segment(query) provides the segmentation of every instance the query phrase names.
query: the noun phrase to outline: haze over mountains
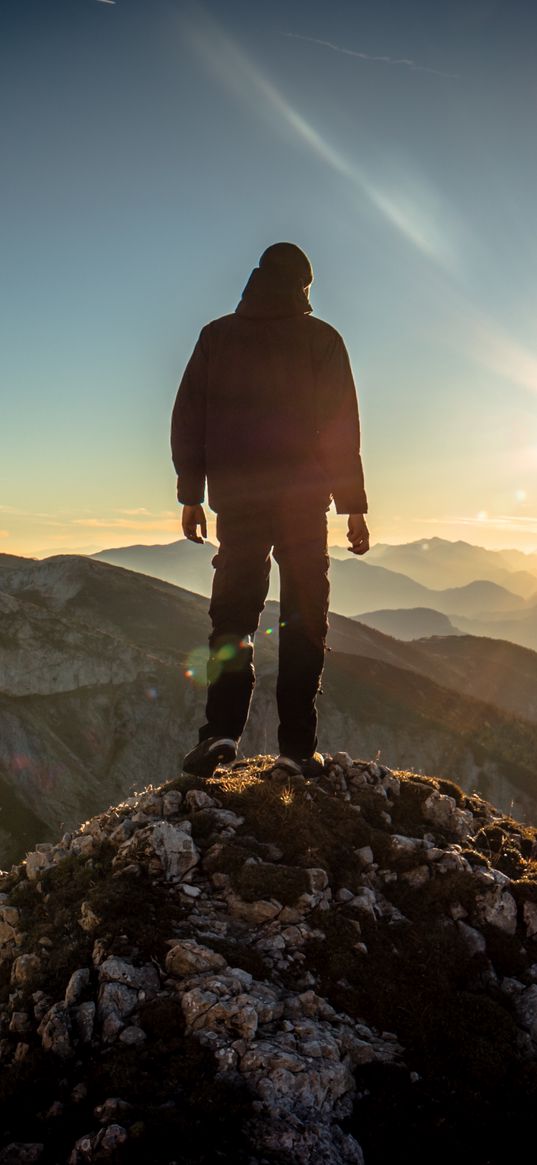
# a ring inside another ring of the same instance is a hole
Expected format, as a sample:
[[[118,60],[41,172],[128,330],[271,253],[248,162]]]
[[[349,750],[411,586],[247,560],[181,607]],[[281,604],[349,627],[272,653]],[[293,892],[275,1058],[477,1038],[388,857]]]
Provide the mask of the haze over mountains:
[[[342,547],[331,548],[331,609],[344,615],[365,618],[381,630],[406,638],[432,634],[468,634],[504,638],[515,643],[537,650],[537,555],[525,555],[517,551],[489,551],[461,542],[453,543],[435,538],[426,543],[422,541],[402,546],[374,546],[366,559],[355,559]],[[218,549],[209,543],[197,546],[183,539],[163,546],[134,546],[103,551],[92,557],[180,585],[204,595],[210,595],[213,573],[212,560]],[[395,621],[388,619],[384,613],[398,610],[435,612],[449,619],[448,624],[441,617],[435,623],[434,614],[407,616]],[[272,574],[269,598],[278,598],[278,573],[275,565]]]
[[[157,783],[174,776],[203,716],[207,627],[207,599],[165,582],[89,558],[62,555],[41,561],[0,556],[0,865],[6,865],[29,846],[71,826],[149,781]],[[353,752],[369,758],[380,753],[385,763],[449,776],[526,819],[537,820],[537,654],[496,640],[455,636],[404,643],[333,612],[320,707],[320,747],[328,753],[347,740]],[[275,674],[277,663],[277,635],[263,632],[277,628],[277,605],[268,603],[256,645],[258,681],[250,722],[240,747],[245,755],[276,752]]]

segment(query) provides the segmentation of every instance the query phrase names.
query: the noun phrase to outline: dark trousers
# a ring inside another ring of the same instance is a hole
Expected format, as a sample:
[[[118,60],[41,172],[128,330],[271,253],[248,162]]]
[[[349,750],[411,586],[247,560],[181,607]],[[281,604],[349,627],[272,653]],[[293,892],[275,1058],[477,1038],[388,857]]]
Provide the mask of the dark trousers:
[[[279,719],[278,744],[282,753],[296,759],[312,756],[317,746],[317,722],[316,699],[324,662],[329,596],[327,538],[327,513],[323,510],[291,507],[285,512],[250,509],[247,497],[242,512],[220,512],[217,517],[218,552],[213,561],[215,572],[209,613],[212,621],[208,670],[207,723],[199,730],[200,741],[214,735],[240,739],[246,723],[255,680],[253,638],[268,593],[271,549],[280,569],[280,613],[277,700]]]

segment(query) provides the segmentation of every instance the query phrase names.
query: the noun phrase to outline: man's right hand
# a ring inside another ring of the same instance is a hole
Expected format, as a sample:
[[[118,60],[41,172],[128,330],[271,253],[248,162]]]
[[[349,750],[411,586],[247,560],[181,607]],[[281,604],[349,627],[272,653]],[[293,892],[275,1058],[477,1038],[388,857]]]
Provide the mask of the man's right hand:
[[[204,510],[200,503],[195,505],[184,505],[182,513],[182,527],[184,534],[187,539],[197,543],[203,543],[207,536],[207,525]],[[198,534],[198,526],[200,530],[200,534]]]
[[[364,555],[370,548],[368,528],[363,514],[350,514],[348,520],[348,530],[347,537],[351,544],[349,548],[353,554]]]

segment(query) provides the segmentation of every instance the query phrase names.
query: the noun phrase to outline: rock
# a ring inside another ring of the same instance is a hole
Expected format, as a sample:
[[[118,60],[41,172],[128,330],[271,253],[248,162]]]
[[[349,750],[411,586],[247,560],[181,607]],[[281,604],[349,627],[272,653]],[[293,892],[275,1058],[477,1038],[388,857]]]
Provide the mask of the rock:
[[[480,931],[460,920],[455,923],[459,933],[464,941],[470,956],[477,954],[485,953],[486,949],[486,942],[484,937]]]
[[[80,1082],[71,1090],[71,1101],[75,1104],[79,1104],[87,1098],[88,1092],[87,1086],[84,1082]]]
[[[392,834],[389,839],[390,851],[390,857],[396,861],[401,858],[405,858],[414,857],[423,851],[423,845],[422,840],[397,834]]]
[[[204,790],[193,788],[186,792],[184,800],[189,811],[194,811],[205,808],[215,807],[217,802],[208,794]]]
[[[400,875],[401,880],[403,881],[414,889],[420,889],[430,878],[430,871],[428,865],[422,864],[402,872]]]
[[[244,818],[240,816],[231,810],[220,808],[203,808],[197,811],[197,818],[199,823],[205,826],[207,823],[216,832],[233,831],[243,824]]]
[[[316,893],[324,890],[328,887],[329,881],[327,871],[321,868],[310,868],[305,871],[308,879],[309,887],[311,893]]]
[[[14,926],[0,916],[0,946],[13,942],[16,938],[17,932]]]
[[[422,812],[425,819],[441,829],[445,829],[461,838],[465,838],[471,833],[473,826],[473,816],[471,812],[458,809],[454,798],[443,794],[434,789],[422,804]]]
[[[537,1041],[537,984],[533,984],[515,997],[514,1004],[517,1017],[522,1026],[530,1035],[533,1039]]]
[[[119,1041],[124,1044],[131,1047],[140,1046],[146,1041],[147,1037],[145,1032],[140,1027],[133,1025],[124,1028],[119,1035]]]
[[[282,908],[282,904],[274,899],[266,900],[259,899],[252,902],[247,902],[243,900],[237,895],[231,893],[228,898],[228,907],[230,915],[233,917],[239,918],[253,925],[261,925],[274,919]]]
[[[354,850],[354,853],[361,868],[366,868],[374,863],[374,856],[372,848],[369,846],[365,846]]]
[[[158,993],[160,986],[160,978],[155,966],[151,964],[146,964],[141,967],[136,967],[126,961],[115,956],[110,956],[101,963],[99,970],[99,977],[101,982],[116,982],[143,993],[148,1000]]]
[[[11,984],[17,987],[27,987],[36,976],[41,968],[41,961],[37,955],[33,954],[24,954],[15,959],[13,964],[11,974]]]
[[[41,874],[52,864],[49,857],[48,853],[43,853],[38,851],[34,851],[26,855],[25,866],[26,864],[26,874],[29,881],[37,881]]]
[[[63,1059],[68,1058],[72,1053],[72,1049],[70,1037],[71,1027],[69,1013],[64,1003],[55,1003],[46,1013],[38,1028],[38,1033],[41,1037],[44,1051],[49,1051]]]
[[[526,928],[526,933],[528,938],[534,937],[537,933],[537,904],[526,900],[523,905],[523,918]]]
[[[125,1025],[124,1021],[136,1008],[138,1004],[138,991],[118,982],[104,982],[100,988],[98,1001],[97,1014],[101,1027],[104,1042],[112,1042]]]
[[[68,1160],[68,1165],[84,1165],[93,1159],[93,1138],[89,1135],[84,1135],[76,1141]]]
[[[93,854],[95,847],[95,839],[89,834],[81,834],[73,837],[70,848],[72,853],[77,856],[88,857]]]
[[[99,1153],[104,1157],[114,1158],[117,1153],[128,1140],[128,1134],[125,1128],[118,1124],[111,1124],[97,1137],[96,1147],[98,1146]]]
[[[165,964],[167,973],[174,976],[183,977],[208,971],[221,969],[227,965],[223,956],[207,947],[200,944],[193,940],[182,940],[169,951],[166,957]]]
[[[40,1143],[31,1143],[11,1142],[6,1148],[0,1151],[0,1165],[34,1165],[42,1160],[44,1153],[44,1144]]]
[[[331,759],[331,764],[339,765],[341,769],[343,769],[346,773],[353,765],[353,761],[349,754],[343,750],[335,754]]]
[[[30,1031],[31,1027],[30,1018],[28,1012],[24,1011],[14,1011],[9,1024],[9,1031],[15,1033],[22,1034]]]
[[[101,921],[88,902],[84,901],[81,904],[81,911],[79,919],[78,918],[79,925],[85,932],[90,933],[98,928]]]
[[[477,896],[475,906],[476,918],[478,922],[487,923],[511,935],[515,935],[517,924],[517,908],[515,900],[509,892],[504,890],[499,886],[495,886],[491,890]]]
[[[79,1001],[80,997],[89,984],[90,980],[90,972],[89,968],[80,968],[72,973],[67,986],[64,999],[66,1005],[71,1006]]]
[[[165,820],[158,820],[137,832],[132,838],[121,846],[116,856],[114,864],[118,862],[125,864],[131,861],[140,853],[156,859],[160,871],[167,881],[181,881],[185,874],[196,866],[200,859],[200,854],[191,836],[191,823],[185,820],[175,824]]]
[[[87,1044],[91,1042],[93,1036],[96,1011],[96,1006],[94,1001],[88,1001],[79,1005],[74,1012],[74,1023],[77,1034],[82,1044]]]
[[[171,790],[164,794],[162,801],[163,815],[167,818],[175,815],[179,812],[183,799],[182,793],[178,790]]]
[[[113,1122],[113,1118],[119,1116],[126,1117],[128,1113],[132,1111],[132,1105],[128,1102],[119,1097],[108,1097],[102,1104],[98,1105],[94,1108],[94,1116],[103,1124],[108,1124]]]

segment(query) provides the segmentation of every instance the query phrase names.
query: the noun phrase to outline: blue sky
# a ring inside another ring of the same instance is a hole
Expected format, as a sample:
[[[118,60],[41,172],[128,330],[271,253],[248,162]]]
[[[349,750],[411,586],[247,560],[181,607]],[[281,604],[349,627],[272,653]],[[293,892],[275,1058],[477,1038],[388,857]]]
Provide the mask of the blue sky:
[[[268,243],[288,238],[305,248],[314,266],[313,311],[337,327],[347,343],[359,391],[373,539],[398,541],[436,534],[497,546],[537,549],[536,314],[536,8],[519,0],[303,2],[140,0],[6,0],[1,17],[0,83],[3,178],[1,223],[0,360],[3,423],[0,432],[0,549],[25,554],[173,540],[178,530],[168,439],[169,417],[178,381],[203,323],[234,309],[252,267]],[[342,524],[333,518],[332,539],[342,541]]]

